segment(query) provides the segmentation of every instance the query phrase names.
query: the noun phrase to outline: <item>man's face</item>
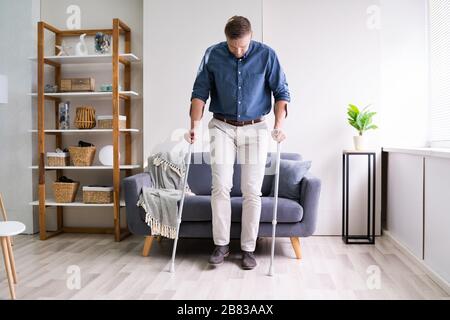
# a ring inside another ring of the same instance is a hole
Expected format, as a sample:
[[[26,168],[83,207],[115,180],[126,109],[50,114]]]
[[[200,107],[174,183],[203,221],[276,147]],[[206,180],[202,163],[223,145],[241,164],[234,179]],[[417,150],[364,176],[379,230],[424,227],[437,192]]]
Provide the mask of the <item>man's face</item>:
[[[252,36],[252,33],[248,33],[248,34],[241,37],[242,38],[235,39],[231,39],[227,38],[227,41],[228,47],[231,53],[237,58],[242,58],[247,51],[249,47]]]

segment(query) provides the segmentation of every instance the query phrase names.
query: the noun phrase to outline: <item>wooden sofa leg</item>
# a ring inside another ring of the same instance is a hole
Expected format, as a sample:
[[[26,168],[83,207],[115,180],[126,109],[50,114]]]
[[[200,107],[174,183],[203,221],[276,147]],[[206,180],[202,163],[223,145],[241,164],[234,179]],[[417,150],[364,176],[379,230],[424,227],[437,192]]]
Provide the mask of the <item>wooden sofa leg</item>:
[[[295,253],[297,259],[301,259],[302,257],[301,252],[301,248],[300,241],[299,237],[290,237],[291,243]]]
[[[142,253],[142,256],[147,257],[149,254],[152,244],[154,237],[152,236],[146,236],[145,239],[144,245]]]

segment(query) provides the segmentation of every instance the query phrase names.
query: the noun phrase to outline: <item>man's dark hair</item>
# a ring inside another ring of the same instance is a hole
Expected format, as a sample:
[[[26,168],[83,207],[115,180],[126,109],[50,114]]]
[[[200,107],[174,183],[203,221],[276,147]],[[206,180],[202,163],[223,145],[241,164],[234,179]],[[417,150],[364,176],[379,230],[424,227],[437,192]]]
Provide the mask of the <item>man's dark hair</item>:
[[[246,35],[252,31],[251,29],[251,25],[250,21],[246,18],[242,16],[233,16],[228,20],[226,25],[225,28],[225,35],[230,39],[238,39]]]

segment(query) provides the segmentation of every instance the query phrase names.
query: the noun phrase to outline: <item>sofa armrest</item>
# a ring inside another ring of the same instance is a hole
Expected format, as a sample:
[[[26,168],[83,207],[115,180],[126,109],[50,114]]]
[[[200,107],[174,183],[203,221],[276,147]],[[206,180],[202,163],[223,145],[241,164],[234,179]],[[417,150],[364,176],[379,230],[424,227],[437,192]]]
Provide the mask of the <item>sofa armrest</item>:
[[[126,206],[126,211],[127,223],[129,228],[131,232],[135,233],[134,230],[139,230],[138,225],[144,223],[140,213],[140,209],[137,205],[138,200],[143,186],[152,187],[152,182],[149,174],[144,172],[139,174],[124,178],[122,181],[122,189],[124,193],[125,202]]]
[[[321,189],[321,180],[314,176],[310,173],[307,173],[303,178],[300,185],[300,197],[299,201],[303,209],[303,218],[301,222],[304,226],[305,236],[311,236],[315,231],[317,223],[318,210],[320,193]]]

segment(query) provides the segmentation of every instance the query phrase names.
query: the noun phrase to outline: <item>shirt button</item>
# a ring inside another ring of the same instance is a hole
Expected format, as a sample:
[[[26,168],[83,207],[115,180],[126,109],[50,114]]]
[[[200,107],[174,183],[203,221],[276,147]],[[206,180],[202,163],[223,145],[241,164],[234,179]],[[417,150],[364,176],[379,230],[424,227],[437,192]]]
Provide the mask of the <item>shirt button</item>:
[[[237,116],[240,117],[240,115]]]
[[[240,91],[241,87],[241,86],[239,86],[238,88]]]
[[[238,73],[241,74],[240,70]]]
[[[239,104],[241,104],[241,101],[238,101]]]

